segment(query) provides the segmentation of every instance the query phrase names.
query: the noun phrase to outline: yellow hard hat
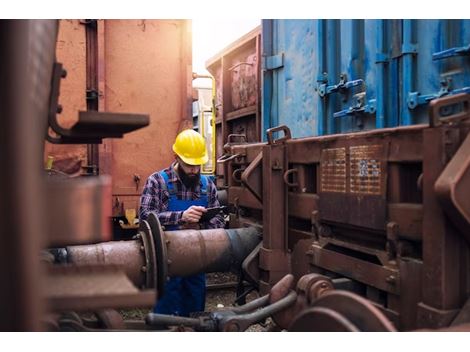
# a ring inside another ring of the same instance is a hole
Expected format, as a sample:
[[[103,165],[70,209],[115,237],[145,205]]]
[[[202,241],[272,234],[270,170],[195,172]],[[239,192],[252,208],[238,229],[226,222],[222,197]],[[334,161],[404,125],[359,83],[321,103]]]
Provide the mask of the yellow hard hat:
[[[188,129],[183,131],[178,134],[172,148],[175,153],[187,164],[192,165],[200,165],[204,164],[208,161],[208,157],[206,149],[206,144],[204,139],[201,134],[191,129]]]

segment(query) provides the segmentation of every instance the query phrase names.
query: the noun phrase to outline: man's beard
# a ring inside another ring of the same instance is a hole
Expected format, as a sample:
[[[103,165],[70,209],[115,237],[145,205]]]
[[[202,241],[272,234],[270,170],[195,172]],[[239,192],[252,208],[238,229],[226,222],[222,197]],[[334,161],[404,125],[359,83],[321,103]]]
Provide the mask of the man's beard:
[[[200,173],[194,174],[188,174],[183,170],[181,166],[176,170],[180,179],[187,189],[188,188],[194,188],[199,184],[200,178]]]

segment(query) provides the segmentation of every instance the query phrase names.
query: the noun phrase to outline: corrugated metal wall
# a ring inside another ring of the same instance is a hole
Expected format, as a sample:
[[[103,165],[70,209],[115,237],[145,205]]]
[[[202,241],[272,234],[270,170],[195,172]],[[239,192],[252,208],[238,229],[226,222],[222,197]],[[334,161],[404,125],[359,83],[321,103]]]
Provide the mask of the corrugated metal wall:
[[[427,101],[443,94],[452,94],[463,91],[470,92],[470,63],[468,46],[470,41],[470,20],[262,20],[263,48],[263,97],[262,112],[264,129],[286,123],[295,137],[351,132],[377,128],[423,123],[427,122]]]

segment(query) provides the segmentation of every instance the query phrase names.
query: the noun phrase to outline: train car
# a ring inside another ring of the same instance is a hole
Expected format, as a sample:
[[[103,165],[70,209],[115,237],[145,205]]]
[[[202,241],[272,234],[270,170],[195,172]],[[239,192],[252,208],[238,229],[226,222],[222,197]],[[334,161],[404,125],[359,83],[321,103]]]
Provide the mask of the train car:
[[[243,264],[246,278],[267,295],[285,275],[293,275],[297,293],[304,298],[296,302],[304,308],[293,308],[278,320],[282,327],[302,331],[328,330],[335,331],[437,329],[466,323],[470,299],[470,209],[467,201],[469,192],[469,123],[470,79],[469,60],[470,20],[262,20],[262,115],[263,142],[249,143],[228,140],[226,155],[219,160],[225,167],[229,203],[234,207],[230,223],[232,227],[258,226],[263,234],[263,244]]]
[[[206,61],[206,67],[215,79],[216,89],[215,105],[216,113],[216,158],[220,158],[225,154],[224,145],[227,140],[239,142],[241,137],[246,142],[256,142],[261,140],[261,68],[260,60],[261,40],[261,28],[257,27],[234,42]],[[221,188],[227,186],[226,171],[223,164],[219,163],[217,167],[217,186]]]
[[[58,59],[67,71],[67,77],[63,80],[60,101],[63,108],[58,120],[63,127],[71,127],[77,120],[77,111],[94,111],[135,112],[149,114],[151,123],[147,128],[128,135],[119,140],[107,139],[99,146],[95,144],[62,145],[46,143],[45,160],[51,160],[53,169],[71,176],[90,175],[110,175],[112,180],[112,214],[114,219],[124,219],[125,212],[137,212],[141,193],[146,180],[154,171],[162,169],[172,162],[171,145],[181,128],[192,128],[192,67],[191,20],[148,20],[60,20],[56,54]],[[118,228],[116,237],[125,236]]]

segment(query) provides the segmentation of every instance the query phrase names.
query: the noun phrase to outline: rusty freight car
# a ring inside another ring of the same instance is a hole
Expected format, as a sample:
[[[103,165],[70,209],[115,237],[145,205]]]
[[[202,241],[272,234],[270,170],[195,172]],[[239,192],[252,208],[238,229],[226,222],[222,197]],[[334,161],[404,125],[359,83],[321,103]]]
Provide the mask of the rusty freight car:
[[[435,329],[467,323],[470,298],[469,195],[469,92],[468,57],[464,48],[469,38],[469,20],[262,20],[262,109],[263,143],[247,143],[247,137],[234,139],[226,134],[225,155],[219,158],[228,188],[228,201],[234,207],[229,226],[259,226],[263,236],[262,244],[243,264],[245,277],[264,294],[271,292],[278,282],[287,275],[285,285],[297,286],[298,302],[277,316],[277,322],[284,328],[297,331],[358,331]]]
[[[63,126],[70,127],[77,121],[77,110],[127,112],[131,111],[150,114],[150,126],[120,140],[106,139],[101,145],[91,144],[61,145],[46,143],[45,160],[52,159],[54,169],[72,176],[83,175],[112,175],[113,217],[124,216],[126,209],[137,209],[144,182],[151,173],[172,162],[171,146],[178,131],[184,127],[192,128],[192,77],[191,22],[183,20],[60,20],[57,47],[57,58],[67,71],[67,78],[63,80],[60,99],[63,110],[57,121]]]
[[[206,67],[213,76],[216,83],[216,95],[215,99],[216,117],[216,156],[219,160],[224,154],[224,143],[227,139],[236,141],[243,137],[246,142],[256,142],[261,140],[261,66],[259,62],[261,46],[261,28],[257,27],[234,42],[206,61]],[[226,171],[222,163],[217,164],[217,186],[222,187],[227,186]]]

